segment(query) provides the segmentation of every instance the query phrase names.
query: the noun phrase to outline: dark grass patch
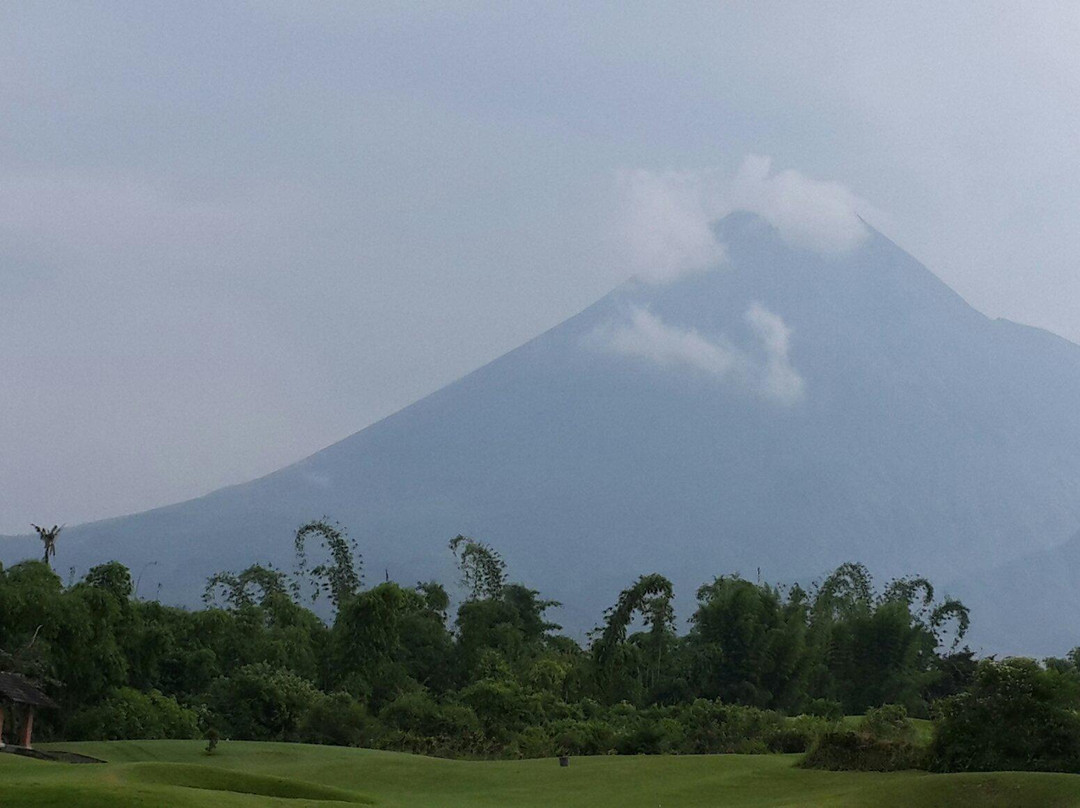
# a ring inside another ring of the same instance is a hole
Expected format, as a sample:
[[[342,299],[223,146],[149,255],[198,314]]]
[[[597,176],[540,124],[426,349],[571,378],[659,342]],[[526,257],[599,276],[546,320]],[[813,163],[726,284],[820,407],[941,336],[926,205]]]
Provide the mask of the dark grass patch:
[[[278,798],[335,801],[349,803],[372,804],[374,800],[344,789],[275,776],[252,774],[207,766],[174,763],[142,763],[130,765],[126,774],[128,779],[138,782],[159,785],[166,785],[213,791],[222,791]]]

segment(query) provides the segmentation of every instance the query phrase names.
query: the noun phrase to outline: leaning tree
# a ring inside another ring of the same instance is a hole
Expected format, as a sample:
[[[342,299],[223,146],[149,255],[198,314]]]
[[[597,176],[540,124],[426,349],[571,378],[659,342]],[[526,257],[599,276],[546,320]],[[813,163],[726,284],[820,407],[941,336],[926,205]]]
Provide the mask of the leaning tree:
[[[499,553],[491,546],[481,541],[462,535],[458,535],[449,541],[449,547],[455,558],[461,577],[461,585],[468,590],[470,600],[499,598],[506,584],[506,564]]]
[[[358,592],[362,583],[362,560],[355,541],[351,539],[341,525],[331,523],[325,518],[305,523],[296,532],[294,542],[299,578],[308,578],[314,588],[313,600],[326,593],[335,610],[340,609],[344,602]],[[316,539],[329,554],[328,560],[314,566],[308,567],[307,541]]]
[[[635,583],[620,593],[617,603],[605,611],[605,624],[591,647],[598,681],[602,690],[610,690],[619,678],[629,674],[647,688],[653,688],[659,680],[665,648],[674,632],[673,588],[671,582],[662,575],[655,573],[639,577]],[[627,645],[627,632],[634,619],[639,614],[648,630],[639,647],[632,650]],[[645,658],[636,660],[641,667],[632,673],[626,667],[638,667],[630,660],[642,653]]]

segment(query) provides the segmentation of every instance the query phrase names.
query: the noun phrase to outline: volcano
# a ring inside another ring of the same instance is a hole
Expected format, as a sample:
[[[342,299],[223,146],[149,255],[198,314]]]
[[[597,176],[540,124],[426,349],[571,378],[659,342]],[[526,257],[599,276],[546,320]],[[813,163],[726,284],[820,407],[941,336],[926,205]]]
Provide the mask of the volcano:
[[[972,308],[920,263],[868,225],[859,244],[839,254],[794,246],[761,217],[736,212],[715,225],[727,259],[716,267],[661,284],[630,280],[571,319],[433,394],[306,459],[260,479],[173,506],[69,528],[58,543],[60,569],[118,559],[142,576],[140,593],[183,604],[197,603],[207,575],[263,561],[291,569],[294,531],[301,523],[325,515],[346,525],[362,551],[369,580],[454,580],[447,540],[460,532],[489,542],[505,556],[513,577],[566,604],[555,617],[573,632],[592,627],[619,591],[641,573],[657,571],[673,579],[685,615],[698,585],[729,572],[775,582],[808,581],[847,560],[863,561],[879,579],[907,573],[925,575],[973,605],[974,639],[988,650],[1060,654],[1080,642],[1080,597],[1057,561],[1080,554],[1080,347],[1045,331],[987,317]],[[6,561],[38,554],[37,541],[23,536],[0,543]]]

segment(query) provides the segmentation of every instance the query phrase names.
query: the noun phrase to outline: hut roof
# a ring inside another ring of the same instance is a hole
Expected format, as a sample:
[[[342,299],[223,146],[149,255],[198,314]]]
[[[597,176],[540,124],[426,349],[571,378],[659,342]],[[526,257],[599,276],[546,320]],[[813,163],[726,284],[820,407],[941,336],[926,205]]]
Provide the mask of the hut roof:
[[[42,707],[49,707],[54,708],[58,706],[53,700],[32,685],[24,678],[18,674],[6,673],[0,673],[0,698],[4,698],[13,702]]]

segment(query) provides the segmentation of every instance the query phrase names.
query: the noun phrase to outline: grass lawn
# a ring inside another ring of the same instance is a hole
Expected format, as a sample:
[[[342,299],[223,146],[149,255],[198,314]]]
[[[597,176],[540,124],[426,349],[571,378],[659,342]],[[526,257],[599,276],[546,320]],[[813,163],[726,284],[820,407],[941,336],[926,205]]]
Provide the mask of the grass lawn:
[[[430,808],[574,808],[665,808],[789,806],[943,807],[981,806],[1080,806],[1080,776],[1009,773],[962,775],[833,773],[796,769],[797,755],[574,758],[565,770],[553,759],[512,762],[463,762],[376,751],[273,743],[222,742],[216,755],[207,756],[198,740],[62,744],[56,747],[108,760],[107,765],[69,765],[0,755],[0,806],[71,808],[247,806],[336,806],[346,808],[349,804]]]

